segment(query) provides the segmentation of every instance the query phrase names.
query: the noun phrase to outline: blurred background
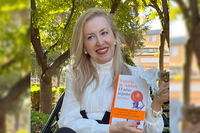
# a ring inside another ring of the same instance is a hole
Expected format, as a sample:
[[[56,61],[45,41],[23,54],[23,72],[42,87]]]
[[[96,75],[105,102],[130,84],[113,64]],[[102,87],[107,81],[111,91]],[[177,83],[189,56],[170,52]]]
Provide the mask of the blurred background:
[[[196,0],[188,0],[190,1],[182,0],[172,0],[170,3],[170,106],[170,128],[172,133],[186,132],[191,133],[195,132],[199,132],[200,128],[199,126],[194,127],[196,123],[200,122],[199,118],[200,96],[200,39],[199,41],[200,35],[200,14],[199,16],[200,10],[200,1]]]
[[[30,97],[29,99],[30,90],[27,88],[30,88],[30,32],[30,0],[10,0],[6,1],[2,0],[0,2],[0,120],[1,118],[0,125],[0,133],[9,132],[9,133],[20,132],[27,133],[30,128],[29,122],[30,118],[29,111],[30,113]]]

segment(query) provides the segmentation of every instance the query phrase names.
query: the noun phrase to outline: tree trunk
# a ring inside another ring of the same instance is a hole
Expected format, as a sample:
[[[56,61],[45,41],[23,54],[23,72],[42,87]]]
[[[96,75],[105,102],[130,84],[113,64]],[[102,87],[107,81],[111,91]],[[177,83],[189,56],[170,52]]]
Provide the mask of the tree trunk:
[[[199,15],[198,4],[197,0],[193,0],[191,1],[190,2],[191,18],[192,26],[191,35],[190,35],[193,46],[194,52],[197,58],[197,61],[199,69],[200,71],[200,44],[199,46],[200,38],[200,17]]]
[[[19,125],[19,117],[20,113],[16,111],[14,114],[15,120],[14,130],[17,131],[18,131]]]
[[[114,1],[111,7],[110,14],[113,14],[114,15],[120,3],[120,0],[114,0]]]
[[[160,35],[160,40],[159,53],[159,70],[163,71],[161,70],[163,70],[163,64],[164,56],[164,52],[165,38],[165,34],[163,29]],[[159,86],[160,86],[162,82],[163,81],[159,81],[158,87]]]
[[[198,67],[200,71],[200,20],[199,22],[195,27],[194,25],[194,30],[192,32],[191,38],[194,48],[194,52],[196,56]]]
[[[169,14],[168,9],[167,0],[162,0],[163,11],[164,15],[164,26],[165,38],[168,44],[168,49],[170,47],[169,44]]]
[[[193,43],[192,45],[191,40],[189,40],[185,46],[185,62],[183,70],[183,88],[181,97],[183,100],[184,105],[189,105],[190,103],[190,82],[191,68],[191,64],[193,49]],[[182,124],[182,129],[183,131],[188,127],[189,123],[185,121]]]
[[[3,113],[4,114],[0,113],[0,133],[5,133],[6,132],[5,119],[5,114]]]
[[[183,89],[182,94],[183,92],[182,96],[184,104],[186,105],[190,104],[190,83],[191,67],[192,56],[193,50],[193,43],[192,45],[191,40],[189,40],[185,46],[185,59],[184,70],[182,71],[184,71],[183,75],[184,73],[183,78],[184,78],[183,81]]]
[[[11,107],[12,105],[24,91],[30,87],[30,73],[28,73],[24,78],[19,81],[13,86],[12,87],[6,96],[2,99],[0,99],[0,108],[1,106],[0,113],[0,133],[5,133],[6,126],[5,123],[5,116],[7,112]]]
[[[43,112],[45,114],[50,114],[52,110],[52,80],[50,76],[48,79],[42,76],[40,82],[40,103],[41,105],[40,112]]]
[[[57,74],[57,87],[61,86],[60,85],[60,74]]]

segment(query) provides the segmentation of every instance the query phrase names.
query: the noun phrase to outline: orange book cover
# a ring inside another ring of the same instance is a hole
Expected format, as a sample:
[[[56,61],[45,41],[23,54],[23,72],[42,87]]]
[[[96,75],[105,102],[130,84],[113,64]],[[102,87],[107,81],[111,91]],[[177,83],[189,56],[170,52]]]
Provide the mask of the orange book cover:
[[[120,121],[129,121],[127,122],[139,121],[140,123],[141,124],[135,128],[143,129],[144,121],[145,119],[146,107],[148,99],[149,91],[149,87],[151,87],[147,84],[146,80],[142,79],[138,76],[128,75],[117,75],[116,83],[115,88],[112,106],[111,111],[109,124],[113,125]]]

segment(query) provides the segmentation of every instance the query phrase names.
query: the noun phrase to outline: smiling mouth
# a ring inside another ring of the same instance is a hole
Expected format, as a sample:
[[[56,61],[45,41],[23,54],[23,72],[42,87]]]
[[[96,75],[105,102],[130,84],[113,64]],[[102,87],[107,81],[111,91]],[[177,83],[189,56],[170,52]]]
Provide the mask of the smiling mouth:
[[[96,52],[100,54],[103,54],[107,52],[108,51],[108,47],[103,48],[99,49],[96,51]]]

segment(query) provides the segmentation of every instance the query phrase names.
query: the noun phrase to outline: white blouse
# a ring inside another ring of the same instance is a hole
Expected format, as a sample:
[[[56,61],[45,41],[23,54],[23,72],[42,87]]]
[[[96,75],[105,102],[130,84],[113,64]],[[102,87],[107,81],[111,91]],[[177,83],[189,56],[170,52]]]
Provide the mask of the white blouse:
[[[87,88],[82,100],[82,104],[79,103],[74,93],[73,88],[73,80],[68,71],[66,78],[66,88],[65,95],[61,109],[60,118],[58,122],[59,128],[64,127],[68,127],[72,129],[78,133],[109,133],[109,124],[100,124],[95,120],[102,120],[103,117],[106,111],[111,111],[112,101],[113,100],[114,88],[110,86],[112,82],[112,76],[111,72],[112,68],[112,60],[105,64],[98,64],[91,58],[90,60],[95,67],[97,68],[97,72],[99,76],[99,87],[93,92],[96,85],[96,81],[93,81]],[[163,131],[164,125],[162,117],[156,118],[152,115],[151,105],[152,101],[149,94],[146,114],[145,121],[144,125],[145,129],[144,133],[160,133]],[[159,78],[157,75],[158,69],[150,69],[150,71],[144,71],[142,66],[140,64],[136,67],[131,66],[127,65],[131,71],[133,75],[138,75],[143,78],[152,86]],[[80,113],[81,110],[85,110],[89,119],[84,119]]]

